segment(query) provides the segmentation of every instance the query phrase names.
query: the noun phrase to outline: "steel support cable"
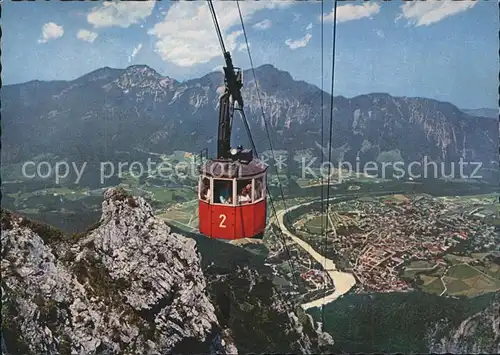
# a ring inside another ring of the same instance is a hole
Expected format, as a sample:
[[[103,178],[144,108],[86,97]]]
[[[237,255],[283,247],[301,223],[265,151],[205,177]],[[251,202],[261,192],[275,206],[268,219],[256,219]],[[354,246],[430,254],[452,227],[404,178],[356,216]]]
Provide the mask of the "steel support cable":
[[[294,265],[289,248],[286,244],[286,241],[283,235],[272,196],[269,189],[266,179],[266,191],[270,201],[272,210],[277,222],[280,233],[281,240],[284,248],[286,252],[290,266],[292,270],[292,274],[296,284],[298,288],[299,286],[298,280],[297,278]],[[245,113],[243,109],[237,109],[240,113],[245,126],[245,128],[249,137],[250,143],[254,152],[258,157],[258,154],[249,126]]]
[[[322,164],[324,161],[324,155],[323,151],[324,147],[324,27],[324,15],[323,17],[324,9],[324,3],[325,2],[321,1],[321,36],[320,34],[321,42],[321,93],[320,102],[321,108],[320,106],[321,126],[321,148]],[[321,173],[321,195],[323,201],[323,194],[324,190],[323,183],[323,176]],[[321,211],[323,213],[324,206],[322,200]],[[322,226],[322,233],[323,231],[323,224]]]
[[[333,9],[334,13],[333,24],[332,55],[331,80],[330,107],[329,137],[328,164],[327,190],[326,211],[327,215],[329,213],[330,201],[329,197],[330,193],[330,186],[331,164],[332,141],[333,129],[334,100],[335,67],[335,58],[336,34],[337,12],[337,0],[333,0]],[[325,322],[324,313],[324,301],[323,306],[321,311],[322,315],[323,328],[324,330],[324,320]],[[327,233],[325,233],[325,258],[326,260],[327,240]]]
[[[299,284],[291,254],[284,237],[281,228],[272,196],[269,191],[269,188],[266,179],[266,193],[269,198],[271,205],[272,210],[277,222],[280,233],[281,240],[283,244],[283,248],[285,249],[288,259],[289,264],[292,271],[292,277],[295,281],[295,283],[299,288]],[[256,148],[246,116],[243,108],[237,110],[242,118],[253,152],[258,156],[258,152]],[[281,300],[284,301],[281,295],[281,291],[280,293],[277,288],[273,283],[273,288],[275,289],[276,293]]]
[[[321,128],[321,155],[322,167],[325,159],[325,156],[323,151],[324,147],[324,1],[322,0],[321,3],[321,30],[320,34],[321,42],[321,79],[320,106]],[[327,228],[326,227],[327,219],[325,214],[324,205],[324,178],[321,170],[320,172],[321,178],[321,209],[320,213],[321,235],[324,235],[325,241],[325,244],[327,236],[326,233]],[[323,250],[324,260],[324,265],[326,262],[326,250]],[[324,324],[323,313],[322,315],[322,324]],[[326,285],[323,283],[323,289],[326,289]]]
[[[238,0],[236,0],[237,7],[244,36],[252,72],[256,88],[262,119],[263,119],[267,137],[270,147],[273,161],[275,161],[275,156],[269,131],[269,128],[266,120],[261,97],[254,66],[247,35],[241,10]],[[282,233],[282,229],[278,218],[273,199],[266,180],[266,189],[271,205],[280,233],[281,238],[290,263],[297,287],[299,287],[298,279],[297,279],[290,252],[285,239]],[[253,150],[258,157],[258,154],[249,129],[247,120],[243,110],[241,110],[242,115]],[[283,202],[284,209],[286,212],[287,208],[279,173],[276,166],[274,166],[276,171],[281,198]],[[285,218],[288,218],[285,213]]]
[[[273,161],[275,159],[274,150],[272,145],[272,141],[270,136],[268,124],[266,120],[259,88],[254,67],[253,61],[249,47],[248,40],[239,4],[239,0],[236,1],[238,8],[239,14],[245,40],[250,63],[252,72],[254,79],[257,94],[262,118],[266,132],[267,138],[269,142],[270,147]],[[278,171],[275,165],[276,174],[277,172],[278,183],[280,190],[281,196],[284,206],[285,210],[287,209],[282,186]]]
[[[270,200],[273,212],[278,223],[278,228],[280,229],[280,233],[284,248],[287,252],[289,263],[292,270],[293,276],[298,287],[299,286],[298,281],[292,259],[287,245],[282,233],[277,216],[275,207],[267,185],[267,179],[266,182],[266,190]],[[219,39],[224,58],[226,57],[226,53],[222,35],[220,30],[213,5],[211,0],[206,0],[208,1],[214,23]],[[242,107],[238,109],[242,117],[253,150],[257,155],[257,152],[249,126],[245,115]],[[281,293],[273,283],[271,287],[275,290],[276,294],[282,302],[288,303],[288,301],[283,299]],[[232,112],[234,115],[234,105]],[[243,27],[243,21],[242,24]]]
[[[272,197],[269,191],[266,179],[266,190],[270,200],[272,208],[280,230],[281,238],[289,260],[295,280],[297,287],[299,286],[298,281],[293,264],[289,250],[285,240],[283,236]],[[213,4],[211,0],[207,0],[211,11],[212,16],[219,40],[224,57],[226,53],[222,35],[220,29]],[[241,113],[250,142],[255,153],[257,154],[257,152],[246,117],[242,107],[237,110]],[[256,81],[255,71],[253,66],[253,62],[251,56],[248,45],[248,41],[245,29],[241,12],[238,1],[237,0],[238,9],[243,30],[245,35],[245,39],[247,44],[247,48],[252,68],[252,70],[255,80]],[[260,93],[258,92],[259,100],[269,142],[271,146],[271,150],[274,158],[274,152],[272,148],[271,141],[267,126],[267,122],[265,120],[264,113],[260,97]],[[282,197],[284,203],[283,191],[281,187],[281,182],[279,182]],[[257,81],[256,83],[257,90],[258,90]],[[286,204],[285,209],[286,211]]]
[[[210,10],[215,27],[221,47],[223,53],[223,57],[225,57],[226,53],[226,50],[224,44],[222,35],[218,22],[213,4],[211,0],[207,0]]]

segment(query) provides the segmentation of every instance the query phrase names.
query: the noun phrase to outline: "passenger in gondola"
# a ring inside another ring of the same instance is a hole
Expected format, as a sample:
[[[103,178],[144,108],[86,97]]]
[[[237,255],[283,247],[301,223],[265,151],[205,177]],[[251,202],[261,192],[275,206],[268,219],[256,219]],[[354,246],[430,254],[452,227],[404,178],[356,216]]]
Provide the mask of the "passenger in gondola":
[[[202,198],[207,201],[210,201],[211,197],[211,191],[209,187],[208,186],[204,186],[202,193]]]
[[[231,204],[232,202],[232,183],[229,181],[228,181],[224,183],[224,185],[221,190],[219,196],[220,203],[227,204]]]
[[[238,196],[238,202],[241,204],[245,204],[251,202],[251,184],[249,184],[242,189],[240,194]]]
[[[201,198],[209,202],[211,199],[210,181],[208,179],[204,179],[203,182],[201,192]]]
[[[262,180],[259,179],[258,181],[256,178],[255,183],[255,199],[256,201],[260,199],[262,196],[263,189],[263,185]]]

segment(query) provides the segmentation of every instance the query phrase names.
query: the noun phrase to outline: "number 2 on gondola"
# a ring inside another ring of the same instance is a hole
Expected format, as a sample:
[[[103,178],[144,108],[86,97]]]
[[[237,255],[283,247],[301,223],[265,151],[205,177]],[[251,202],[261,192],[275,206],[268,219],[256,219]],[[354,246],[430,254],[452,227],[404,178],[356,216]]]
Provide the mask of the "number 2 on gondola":
[[[226,218],[226,215],[222,214],[218,217],[220,218],[220,222],[219,227],[224,228],[226,228],[225,222]]]

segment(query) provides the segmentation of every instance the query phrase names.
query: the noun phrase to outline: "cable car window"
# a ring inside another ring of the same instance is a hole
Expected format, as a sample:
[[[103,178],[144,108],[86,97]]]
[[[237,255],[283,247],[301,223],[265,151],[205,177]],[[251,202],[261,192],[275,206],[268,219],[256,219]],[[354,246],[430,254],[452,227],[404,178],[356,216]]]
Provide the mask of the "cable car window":
[[[260,200],[264,198],[265,192],[265,188],[264,177],[262,176],[257,178],[254,181],[254,200],[255,202]]]
[[[200,199],[210,202],[211,200],[211,194],[210,183],[210,179],[205,177],[205,178],[200,179],[200,189],[199,187],[200,195]]]
[[[238,180],[237,183],[237,192],[238,204],[247,204],[252,202],[252,180],[250,179],[246,179],[244,180]]]
[[[227,204],[233,204],[233,185],[232,180],[214,180],[214,203]]]

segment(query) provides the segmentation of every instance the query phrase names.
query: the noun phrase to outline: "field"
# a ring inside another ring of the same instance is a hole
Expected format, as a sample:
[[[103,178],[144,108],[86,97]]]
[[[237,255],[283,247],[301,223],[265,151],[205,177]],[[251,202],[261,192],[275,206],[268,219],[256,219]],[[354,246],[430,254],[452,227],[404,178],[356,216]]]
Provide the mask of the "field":
[[[406,270],[419,269],[431,269],[433,268],[435,264],[425,260],[415,260],[417,261],[412,261],[406,268]]]
[[[193,200],[188,202],[181,204],[169,209],[163,213],[157,216],[160,218],[179,227],[179,228],[186,229],[190,231],[198,229],[198,211],[197,200]]]
[[[489,274],[483,272],[477,268],[466,264],[459,264],[450,267],[443,279],[447,289],[445,294],[456,296],[466,296],[471,297],[490,292],[494,292],[500,290],[500,279],[496,278]],[[500,267],[494,263],[490,270],[498,270]]]
[[[35,196],[61,196],[69,200],[77,200],[88,196],[88,190],[75,188],[71,189],[67,187],[48,188],[47,189],[30,192],[21,192],[11,193],[7,194],[8,196],[18,200],[23,201],[27,200]]]
[[[461,296],[474,297],[483,294],[500,290],[500,266],[492,263],[487,267],[475,267],[465,264],[458,264],[450,266],[447,270],[444,267],[440,266],[431,271],[421,270],[424,266],[431,266],[425,262],[418,261],[410,264],[404,273],[404,277],[411,278],[417,276],[421,282],[421,287],[424,291],[435,294],[442,294],[445,290],[444,294],[452,296]],[[419,270],[417,266],[423,267]]]
[[[446,269],[443,265],[435,265],[427,261],[422,260],[418,260],[410,263],[405,269],[403,276],[406,278],[410,278],[412,279],[416,277],[422,282],[420,286],[423,291],[433,294],[440,295],[445,289],[443,282],[441,280],[442,275],[445,273]]]
[[[164,202],[170,202],[173,200],[174,192],[170,190],[164,188],[148,187],[144,187],[144,191],[145,190],[151,193],[153,198],[156,200]]]
[[[435,266],[436,265],[432,263],[424,260],[415,260],[417,261],[413,261],[408,265],[406,266],[403,272],[403,277],[406,278],[410,279],[414,279],[416,275],[424,271],[428,270],[428,271],[432,270]]]
[[[476,268],[482,272],[492,277],[500,280],[500,265],[495,264],[495,263],[490,262],[486,265],[488,266],[477,266]]]
[[[395,194],[397,195],[391,195],[384,197],[384,200],[388,200],[395,203],[402,203],[410,201],[408,197],[405,196],[400,194]]]
[[[321,234],[325,233],[325,230],[331,230],[331,224],[329,220],[327,219],[326,214],[323,218],[321,215],[317,215],[319,216],[315,216],[309,220],[304,224],[304,226],[308,233],[313,234]],[[337,224],[336,219],[336,218],[334,213],[330,213],[332,217],[333,223]],[[341,215],[340,218],[344,218]]]
[[[432,275],[436,277],[441,277],[445,274],[446,270],[446,267],[442,266],[438,266],[437,268],[433,269],[433,270],[430,275]]]
[[[470,263],[474,261],[475,259],[471,257],[461,256],[453,254],[446,254],[444,257],[444,259],[452,265],[467,263]]]
[[[296,183],[302,188],[316,185],[317,184],[321,183],[321,180],[316,179],[298,178],[297,180],[296,178]]]
[[[447,273],[446,274],[447,277],[457,279],[466,279],[477,276],[479,274],[480,274],[476,269],[471,267],[471,266],[464,264],[461,264],[450,267]]]
[[[448,266],[441,264],[434,265],[433,263],[424,260],[412,261],[404,270],[402,276],[407,279],[415,279],[419,280],[420,288],[426,292],[439,295],[460,296],[474,297],[483,294],[500,291],[500,266],[487,258],[488,253],[477,253],[469,257],[452,254],[445,255],[444,258]]]
[[[487,255],[488,257],[489,253],[472,253],[471,255],[474,259],[478,259],[479,260],[484,259]]]
[[[187,187],[180,188],[157,187],[145,186],[138,189],[145,192],[146,192],[155,200],[163,204],[167,204],[178,201],[182,202],[185,201],[191,200],[196,197],[196,193],[194,190]]]
[[[423,290],[429,293],[440,295],[445,289],[443,283],[440,278],[427,276],[429,278],[424,281],[424,285],[422,287]],[[427,275],[421,275],[421,277],[425,276]]]
[[[308,232],[312,234],[320,234],[324,233],[325,228],[329,227],[329,225],[327,225],[326,216],[316,216],[311,219],[305,223],[305,227]]]

